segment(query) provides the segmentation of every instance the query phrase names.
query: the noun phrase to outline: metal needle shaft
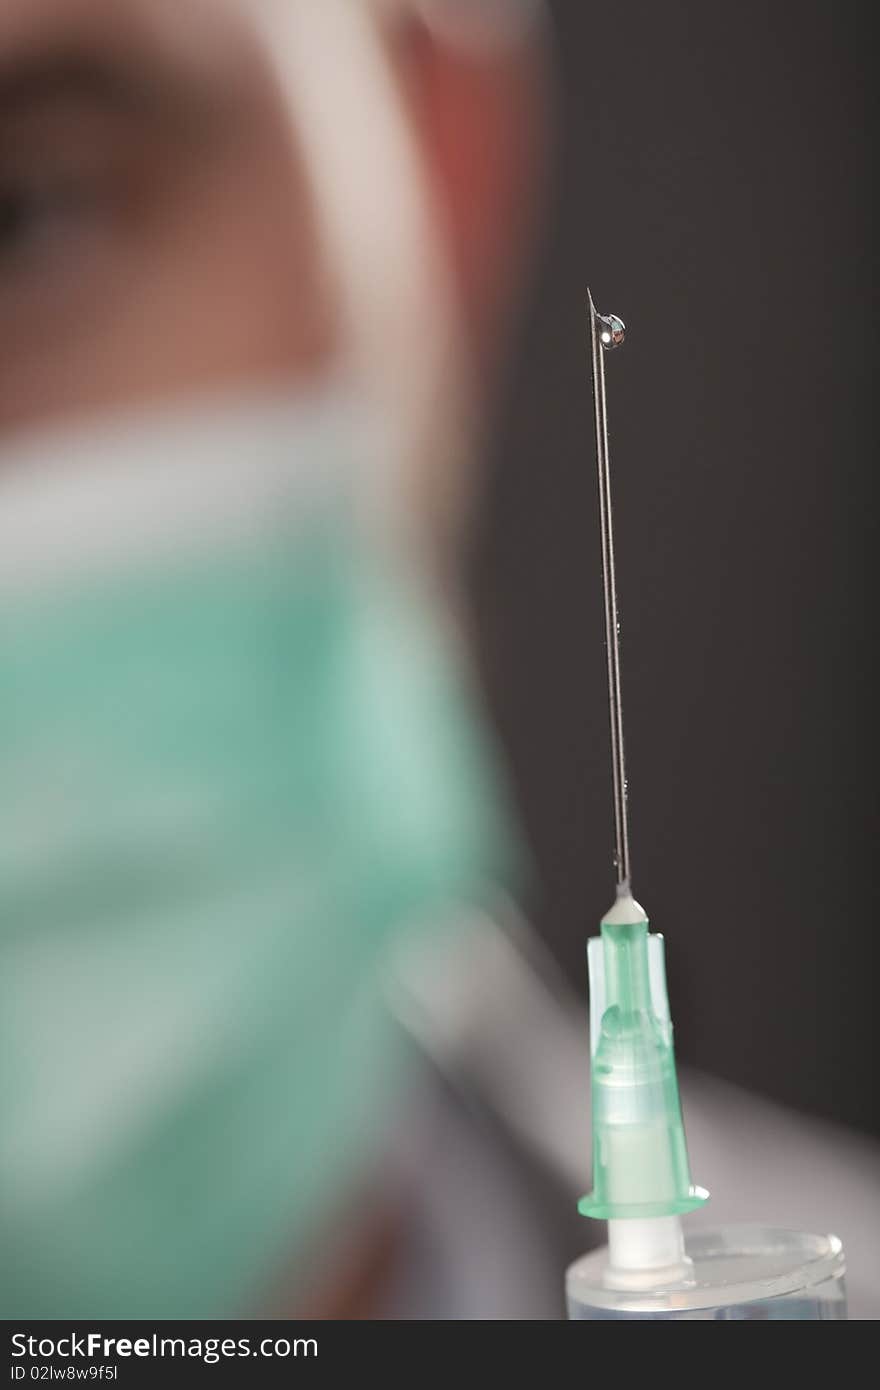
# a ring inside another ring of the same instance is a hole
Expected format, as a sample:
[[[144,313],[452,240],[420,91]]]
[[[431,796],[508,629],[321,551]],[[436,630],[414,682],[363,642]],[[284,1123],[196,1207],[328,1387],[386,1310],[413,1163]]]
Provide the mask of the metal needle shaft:
[[[618,897],[630,891],[631,878],[628,833],[627,786],[625,769],[618,619],[613,530],[604,363],[605,352],[617,346],[623,341],[625,330],[621,320],[612,315],[600,317],[588,290],[591,330],[592,374],[598,478],[610,726],[615,834],[615,864]]]

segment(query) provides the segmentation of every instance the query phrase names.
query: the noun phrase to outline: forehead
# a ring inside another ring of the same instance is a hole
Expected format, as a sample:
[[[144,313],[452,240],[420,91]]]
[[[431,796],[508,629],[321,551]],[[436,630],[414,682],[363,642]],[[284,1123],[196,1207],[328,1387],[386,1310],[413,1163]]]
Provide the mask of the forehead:
[[[157,116],[163,107],[181,113],[211,108],[218,117],[224,112],[240,120],[269,119],[274,128],[280,115],[276,74],[250,14],[256,0],[0,0],[0,101],[37,75],[70,69],[101,73],[117,92],[152,92]]]
[[[130,51],[192,67],[208,74],[220,65],[233,63],[248,29],[246,14],[251,0],[2,0],[0,7],[0,59],[4,64],[30,58],[48,49],[94,47],[110,51]]]
[[[0,41],[7,43],[27,42],[31,39],[39,40],[64,31],[83,29],[112,29],[149,32],[159,31],[177,16],[185,23],[195,15],[204,20],[243,5],[235,6],[233,0],[5,0],[0,12]]]

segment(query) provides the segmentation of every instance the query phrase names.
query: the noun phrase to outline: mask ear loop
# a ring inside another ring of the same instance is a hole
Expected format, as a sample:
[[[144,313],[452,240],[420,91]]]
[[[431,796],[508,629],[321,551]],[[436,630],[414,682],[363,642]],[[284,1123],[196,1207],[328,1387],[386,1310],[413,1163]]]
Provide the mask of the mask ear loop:
[[[365,523],[398,553],[409,550],[417,567],[424,568],[426,542],[451,529],[456,508],[454,480],[451,501],[443,496],[451,479],[464,478],[472,418],[466,343],[450,267],[443,252],[428,183],[385,46],[380,6],[364,0],[258,0],[247,7],[257,21],[291,119],[313,194],[318,231],[339,296],[343,341],[340,368],[364,393],[382,432],[382,457],[364,481],[361,499]]]

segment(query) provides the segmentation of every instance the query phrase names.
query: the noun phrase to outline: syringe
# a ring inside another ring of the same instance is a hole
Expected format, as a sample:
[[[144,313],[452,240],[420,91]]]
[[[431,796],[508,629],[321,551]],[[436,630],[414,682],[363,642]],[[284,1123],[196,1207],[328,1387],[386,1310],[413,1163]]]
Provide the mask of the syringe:
[[[644,1288],[686,1276],[687,1265],[679,1216],[703,1204],[709,1193],[692,1185],[677,1083],[665,974],[662,937],[649,933],[647,915],[632,896],[620,665],[620,656],[604,358],[624,340],[625,328],[619,317],[599,315],[589,294],[594,414],[598,479],[615,837],[616,901],[601,921],[601,934],[588,945],[591,1001],[593,1152],[594,1190],[579,1203],[581,1213],[609,1221],[609,1259],[605,1282],[616,1288]]]
[[[632,896],[621,690],[620,657],[604,362],[605,353],[622,343],[626,329],[619,317],[599,315],[588,293],[602,557],[615,835],[616,900],[588,945],[591,1010],[593,1190],[578,1203],[581,1214],[608,1221],[608,1248],[578,1261],[567,1273],[569,1315],[576,1319],[645,1318],[725,1319],[846,1317],[842,1253],[839,1240],[755,1226],[735,1227],[696,1236],[687,1255],[679,1217],[705,1203],[708,1191],[692,1184],[678,1089],[665,974],[663,937],[649,932],[647,915]]]

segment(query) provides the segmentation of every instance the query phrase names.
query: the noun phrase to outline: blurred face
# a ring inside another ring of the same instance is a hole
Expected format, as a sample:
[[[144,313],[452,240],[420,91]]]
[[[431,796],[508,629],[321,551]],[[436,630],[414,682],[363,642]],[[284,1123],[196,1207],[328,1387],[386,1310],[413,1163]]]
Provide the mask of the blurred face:
[[[382,1113],[369,1088],[392,1088],[394,1074],[377,982],[390,952],[486,880],[501,837],[491,766],[433,592],[417,584],[362,494],[372,482],[381,502],[408,482],[394,454],[423,466],[418,431],[372,430],[398,414],[429,424],[441,477],[458,381],[488,342],[513,274],[529,44],[464,49],[402,9],[380,36],[358,27],[360,0],[336,0],[340,28],[322,31],[330,0],[285,0],[321,32],[296,31],[305,48],[260,48],[250,0],[0,0],[0,435],[62,421],[62,433],[0,452],[0,602],[0,901],[0,1056],[14,1048],[25,1064],[0,1072],[0,1226],[13,1257],[0,1265],[0,1301],[33,1308],[219,1309],[248,1305],[274,1265],[281,1213],[300,1263],[316,1212],[330,1221],[342,1194],[362,1181],[359,1138]],[[283,396],[79,435],[66,421],[186,397],[278,384]],[[368,1279],[394,1225],[383,1210],[363,1238]],[[271,64],[293,53],[303,65],[286,105]],[[289,112],[294,109],[312,154],[307,174]],[[398,510],[428,512],[427,489]]]
[[[305,378],[319,369],[328,349],[330,314],[320,282],[313,226],[290,125],[246,21],[246,6],[219,0],[5,0],[0,10],[0,429],[67,415],[150,401],[234,382]]]

